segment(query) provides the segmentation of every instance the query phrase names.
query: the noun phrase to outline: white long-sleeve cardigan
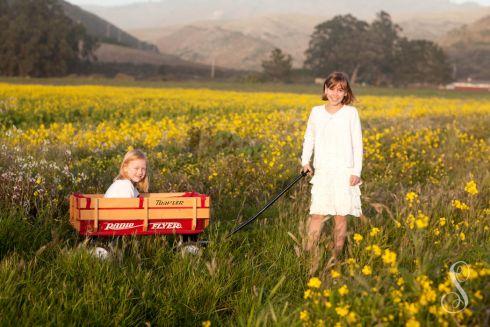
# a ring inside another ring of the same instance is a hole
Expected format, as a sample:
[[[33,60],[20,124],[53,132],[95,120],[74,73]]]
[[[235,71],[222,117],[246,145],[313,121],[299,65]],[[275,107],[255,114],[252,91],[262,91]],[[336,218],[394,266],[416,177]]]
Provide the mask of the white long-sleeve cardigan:
[[[309,163],[314,151],[314,160],[313,165],[315,169],[319,169],[329,167],[329,161],[343,162],[347,168],[352,168],[352,174],[361,177],[363,152],[362,133],[360,119],[357,109],[352,106],[345,105],[334,114],[330,114],[326,109],[324,105],[313,107],[309,117],[305,134],[301,161],[303,166]]]

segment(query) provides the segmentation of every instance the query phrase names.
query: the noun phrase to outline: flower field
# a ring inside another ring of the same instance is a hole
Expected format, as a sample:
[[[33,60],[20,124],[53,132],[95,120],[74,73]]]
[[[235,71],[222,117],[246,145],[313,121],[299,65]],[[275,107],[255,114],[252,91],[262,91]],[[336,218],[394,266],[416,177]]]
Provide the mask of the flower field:
[[[389,95],[379,96],[361,95],[355,105],[360,112],[364,141],[364,158],[362,196],[364,217],[348,219],[348,239],[340,263],[328,269],[324,268],[329,256],[326,246],[331,238],[331,222],[327,222],[322,259],[312,259],[303,250],[305,221],[309,206],[309,183],[304,179],[251,226],[229,239],[224,238],[231,228],[254,213],[299,172],[302,140],[310,108],[321,103],[319,96],[281,93],[221,91],[201,89],[94,86],[63,86],[17,85],[0,83],[0,282],[0,315],[2,323],[29,325],[218,325],[251,326],[259,325],[362,326],[486,325],[490,320],[490,143],[490,97],[432,97]],[[111,241],[89,241],[77,236],[68,223],[68,195],[74,192],[103,193],[115,177],[124,154],[130,148],[141,148],[149,156],[150,188],[152,192],[194,191],[212,195],[212,223],[203,237],[211,242],[197,257],[174,251],[174,237],[130,237]],[[94,242],[113,248],[109,260],[100,260],[89,254]],[[465,263],[453,274],[449,268],[460,260]],[[310,276],[312,264],[321,267]]]

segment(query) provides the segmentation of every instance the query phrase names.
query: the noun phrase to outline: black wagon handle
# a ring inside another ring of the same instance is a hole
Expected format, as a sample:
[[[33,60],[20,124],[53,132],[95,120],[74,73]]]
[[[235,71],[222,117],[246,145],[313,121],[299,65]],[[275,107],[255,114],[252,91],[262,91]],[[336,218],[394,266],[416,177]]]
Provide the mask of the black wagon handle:
[[[255,220],[264,212],[271,206],[285,193],[301,179],[307,175],[309,171],[302,171],[299,175],[292,180],[286,187],[271,200],[258,212],[252,217],[246,221],[237,226],[230,234],[228,234],[226,238],[228,238],[242,229],[249,224]]]

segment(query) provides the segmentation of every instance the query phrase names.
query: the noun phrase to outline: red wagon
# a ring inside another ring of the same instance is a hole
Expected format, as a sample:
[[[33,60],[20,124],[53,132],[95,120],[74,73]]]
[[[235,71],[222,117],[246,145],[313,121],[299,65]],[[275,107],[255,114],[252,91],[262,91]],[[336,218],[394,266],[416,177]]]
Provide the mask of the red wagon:
[[[209,225],[210,217],[210,197],[204,194],[190,193],[147,193],[138,198],[104,198],[102,194],[74,194],[70,196],[70,223],[81,235],[92,236],[150,235],[161,234],[196,235],[202,232]]]

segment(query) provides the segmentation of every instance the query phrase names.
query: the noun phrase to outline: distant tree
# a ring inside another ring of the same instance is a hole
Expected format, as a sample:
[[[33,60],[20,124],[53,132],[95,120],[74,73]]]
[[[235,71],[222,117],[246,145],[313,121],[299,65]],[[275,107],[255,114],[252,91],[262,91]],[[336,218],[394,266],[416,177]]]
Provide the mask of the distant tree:
[[[322,76],[334,70],[340,70],[350,74],[351,83],[355,83],[357,79],[376,85],[386,84],[431,83],[444,83],[450,80],[451,70],[445,54],[441,48],[431,41],[421,40],[410,41],[399,36],[401,29],[397,24],[393,23],[388,13],[382,11],[377,14],[376,18],[371,24],[361,21],[350,15],[338,16],[316,26],[310,40],[309,47],[306,52],[305,66],[318,76]]]
[[[96,41],[88,36],[83,26],[76,24],[65,15],[57,0],[22,0],[12,1],[0,0],[0,59],[0,74],[11,76],[31,76],[35,77],[64,75],[79,62],[90,58],[96,46]]]
[[[446,55],[440,47],[431,41],[423,40],[409,40],[403,37],[400,42],[399,52],[397,55],[397,62],[395,74],[395,84],[424,83],[438,84],[445,83],[451,80],[451,68]]]
[[[376,18],[370,25],[368,29],[367,45],[364,54],[368,57],[369,63],[366,68],[364,75],[364,80],[375,85],[388,84],[392,84],[397,62],[396,57],[399,51],[398,50],[400,39],[399,33],[401,29],[398,25],[392,22],[391,17],[388,13],[382,11],[376,14]]]
[[[292,67],[292,59],[291,55],[283,53],[279,48],[275,48],[270,54],[269,59],[262,62],[263,71],[266,78],[271,79],[277,81],[289,81],[291,73]]]
[[[322,23],[316,26],[309,43],[309,47],[306,51],[305,67],[310,69],[318,76],[323,76],[334,70],[340,70],[350,74],[351,83],[355,83],[360,72],[360,70],[364,69],[370,60],[365,51],[367,47],[367,35],[369,25],[365,22],[357,19],[351,15],[339,15],[328,21]]]

